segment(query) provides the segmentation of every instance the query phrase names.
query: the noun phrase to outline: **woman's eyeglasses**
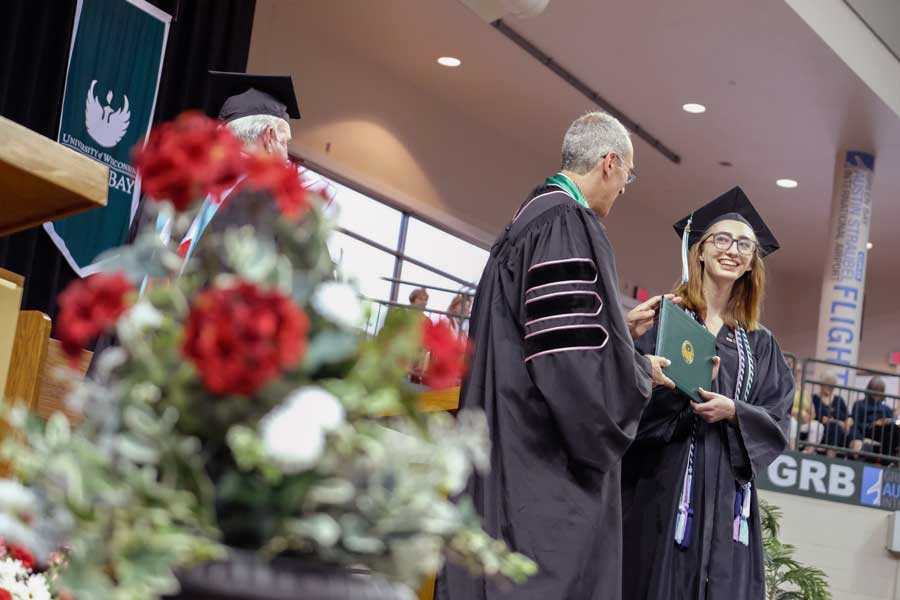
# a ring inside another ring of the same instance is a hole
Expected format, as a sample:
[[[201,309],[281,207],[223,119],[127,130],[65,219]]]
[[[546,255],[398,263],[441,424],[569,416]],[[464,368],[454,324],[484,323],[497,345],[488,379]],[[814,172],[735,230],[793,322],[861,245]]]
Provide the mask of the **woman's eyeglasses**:
[[[720,250],[727,251],[736,243],[739,254],[750,256],[754,254],[758,246],[757,242],[748,238],[735,238],[729,233],[723,232],[712,234],[706,238],[707,240],[711,238],[715,247]]]

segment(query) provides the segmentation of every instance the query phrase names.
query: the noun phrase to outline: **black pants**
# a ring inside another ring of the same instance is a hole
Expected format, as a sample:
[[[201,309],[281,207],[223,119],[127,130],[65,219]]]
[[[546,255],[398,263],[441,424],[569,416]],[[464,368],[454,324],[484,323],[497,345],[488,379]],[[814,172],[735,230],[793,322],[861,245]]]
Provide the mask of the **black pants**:
[[[893,424],[873,426],[866,436],[873,440],[880,443],[877,453],[890,456],[897,456],[900,448],[900,426]]]

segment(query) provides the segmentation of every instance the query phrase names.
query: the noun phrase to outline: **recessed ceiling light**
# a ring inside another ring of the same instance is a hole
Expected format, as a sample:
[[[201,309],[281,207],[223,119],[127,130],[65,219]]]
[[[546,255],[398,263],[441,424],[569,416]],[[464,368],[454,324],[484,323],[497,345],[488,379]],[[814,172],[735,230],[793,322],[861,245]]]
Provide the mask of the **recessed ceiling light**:
[[[440,65],[448,67],[457,67],[461,65],[461,60],[454,57],[445,56],[437,59],[437,61]]]
[[[696,114],[704,113],[706,111],[706,107],[704,105],[695,103],[687,103],[682,106],[683,110],[689,113]]]
[[[866,246],[867,250],[871,250],[873,248],[873,244],[872,242],[868,242]]]
[[[788,179],[780,179],[776,181],[776,185],[780,187],[788,189],[792,189],[798,187],[798,183],[796,180]]]

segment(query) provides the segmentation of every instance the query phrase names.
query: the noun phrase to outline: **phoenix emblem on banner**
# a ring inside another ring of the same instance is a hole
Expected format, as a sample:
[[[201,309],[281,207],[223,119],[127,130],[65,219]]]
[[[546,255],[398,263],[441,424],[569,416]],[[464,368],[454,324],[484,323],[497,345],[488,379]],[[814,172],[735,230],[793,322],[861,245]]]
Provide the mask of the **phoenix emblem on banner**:
[[[94,93],[94,87],[98,80],[93,80],[87,94],[85,116],[85,123],[88,133],[99,145],[109,148],[118,144],[124,136],[130,124],[130,115],[128,96],[123,94],[124,100],[123,106],[115,111],[110,105],[113,98],[113,92],[109,91],[106,97],[106,106],[102,106],[99,100]]]

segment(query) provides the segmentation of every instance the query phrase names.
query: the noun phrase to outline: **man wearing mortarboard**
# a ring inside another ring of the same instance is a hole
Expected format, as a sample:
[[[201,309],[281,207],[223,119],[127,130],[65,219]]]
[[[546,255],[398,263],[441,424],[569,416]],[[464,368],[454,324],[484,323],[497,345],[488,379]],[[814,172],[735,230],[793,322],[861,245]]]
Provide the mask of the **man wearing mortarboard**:
[[[210,71],[210,85],[207,105],[209,114],[218,117],[248,149],[270,153],[285,161],[289,160],[288,143],[291,138],[290,119],[300,119],[300,113],[291,77]],[[179,245],[179,253],[188,261],[193,254],[199,240],[210,226],[217,230],[244,224],[262,209],[275,209],[258,194],[249,194],[239,202],[229,202],[232,190],[228,190],[218,198],[209,197],[203,203],[196,217]]]

